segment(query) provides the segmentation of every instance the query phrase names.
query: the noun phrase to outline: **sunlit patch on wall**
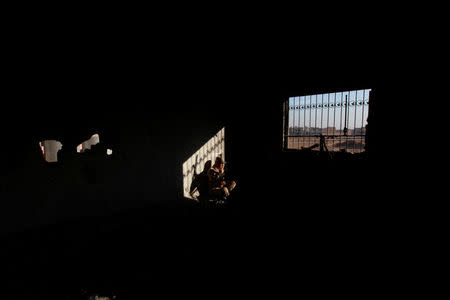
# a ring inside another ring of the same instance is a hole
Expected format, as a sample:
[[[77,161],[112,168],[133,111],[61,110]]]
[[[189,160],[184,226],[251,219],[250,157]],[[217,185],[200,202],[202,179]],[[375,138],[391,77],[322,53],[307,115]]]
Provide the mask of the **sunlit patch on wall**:
[[[47,162],[57,162],[58,160],[57,155],[58,151],[62,149],[62,143],[56,140],[46,140],[39,142],[39,145],[44,158]]]
[[[76,149],[78,153],[82,153],[83,152],[87,149],[91,150],[91,146],[98,144],[100,142],[99,135],[97,134],[95,134],[91,136],[91,138],[78,145]]]
[[[194,191],[191,195],[191,185],[193,178],[202,172],[205,164],[209,160],[214,161],[217,156],[221,155],[225,161],[225,127],[224,127],[202,146],[190,157],[184,162],[182,167],[183,177],[183,193],[184,197],[192,199],[196,199],[198,195],[198,191]]]

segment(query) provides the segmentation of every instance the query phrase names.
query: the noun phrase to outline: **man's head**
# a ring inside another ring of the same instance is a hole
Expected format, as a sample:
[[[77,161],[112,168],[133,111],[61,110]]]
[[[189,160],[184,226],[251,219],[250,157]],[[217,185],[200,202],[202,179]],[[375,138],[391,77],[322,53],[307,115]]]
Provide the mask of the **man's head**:
[[[215,166],[219,168],[219,169],[223,169],[224,167],[225,162],[224,161],[221,156],[218,156],[215,160]]]

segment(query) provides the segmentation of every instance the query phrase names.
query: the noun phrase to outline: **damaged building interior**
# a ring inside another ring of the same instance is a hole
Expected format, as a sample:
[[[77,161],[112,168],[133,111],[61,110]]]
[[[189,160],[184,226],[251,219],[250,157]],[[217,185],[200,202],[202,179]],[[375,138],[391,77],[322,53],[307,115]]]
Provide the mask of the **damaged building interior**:
[[[376,175],[384,153],[380,146],[381,103],[387,98],[366,60],[330,57],[317,62],[318,54],[311,60],[267,62],[263,58],[232,60],[233,56],[209,61],[200,53],[162,66],[136,61],[125,64],[96,64],[74,61],[60,65],[42,75],[37,67],[14,83],[8,106],[2,113],[3,142],[2,151],[0,220],[2,269],[7,276],[4,293],[12,296],[3,299],[88,299],[89,295],[108,294],[110,299],[149,299],[156,290],[168,295],[234,295],[238,289],[244,295],[275,293],[279,297],[292,288],[317,290],[328,289],[347,291],[352,285],[369,286],[371,281],[364,275],[380,266],[382,250],[374,242],[375,230],[382,220],[378,219],[383,192]],[[214,160],[217,155],[224,155],[226,180],[235,180],[237,185],[225,201],[201,200],[191,192],[192,179],[201,173],[207,160]],[[352,105],[363,109],[350,108],[351,92],[345,106],[341,95],[339,111],[355,123],[358,114],[358,126],[340,127],[325,123],[324,112],[330,118],[331,98],[350,91],[358,91]],[[353,135],[357,136],[348,148],[334,142],[333,138]],[[299,115],[321,113],[321,125],[311,126],[311,120]],[[333,134],[325,135],[324,129],[334,128]],[[304,137],[312,139],[308,144],[301,142]],[[305,99],[316,99],[308,107]]]

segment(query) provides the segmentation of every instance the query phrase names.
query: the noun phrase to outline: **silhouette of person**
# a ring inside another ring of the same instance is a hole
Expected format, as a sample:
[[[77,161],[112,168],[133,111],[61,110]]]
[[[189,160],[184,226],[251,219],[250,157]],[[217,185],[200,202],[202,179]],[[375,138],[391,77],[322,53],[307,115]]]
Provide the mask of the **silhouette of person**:
[[[211,168],[212,166],[212,162],[213,161],[209,160],[205,162],[204,167],[202,172],[198,174],[198,175],[194,173],[194,175],[190,188],[190,193],[192,197],[193,193],[197,190],[199,192],[200,196],[199,198],[203,198],[208,195],[208,172]]]
[[[218,197],[222,200],[226,200],[230,193],[236,186],[236,181],[225,181],[224,178],[225,173],[224,168],[225,163],[221,156],[218,156],[215,160],[213,167],[208,171],[208,183],[209,195],[214,197]]]

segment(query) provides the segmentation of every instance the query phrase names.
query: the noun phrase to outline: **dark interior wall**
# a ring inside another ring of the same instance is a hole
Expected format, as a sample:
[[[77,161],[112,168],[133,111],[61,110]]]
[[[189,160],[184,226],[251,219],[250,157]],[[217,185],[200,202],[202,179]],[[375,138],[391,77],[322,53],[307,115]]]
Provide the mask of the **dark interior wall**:
[[[263,196],[288,198],[296,194],[294,189],[296,182],[305,180],[305,173],[326,174],[330,169],[316,169],[315,164],[281,151],[281,102],[288,96],[356,88],[373,88],[375,75],[369,71],[373,66],[367,58],[349,60],[351,54],[315,52],[311,49],[297,52],[291,50],[288,59],[283,52],[269,53],[262,43],[249,48],[234,49],[228,55],[190,51],[178,56],[169,51],[160,61],[154,53],[151,59],[138,59],[131,56],[129,61],[108,63],[108,55],[89,58],[86,62],[76,57],[72,60],[62,56],[59,64],[53,64],[50,68],[35,60],[25,73],[16,70],[9,79],[12,91],[8,110],[3,110],[2,126],[6,129],[4,138],[11,146],[2,148],[4,164],[2,186],[5,228],[15,228],[88,214],[101,214],[132,207],[151,205],[177,205],[181,202],[181,164],[222,127],[226,127],[227,167],[246,197],[242,202],[250,210],[254,202],[270,204]],[[75,151],[76,146],[94,133],[99,133],[102,146],[113,149],[115,155],[100,162],[84,160],[82,164],[70,159],[67,150]],[[43,162],[37,142],[43,139],[57,139],[63,143],[62,160],[57,166],[46,166]],[[84,168],[98,163],[98,170],[91,177]],[[295,171],[300,164],[301,172]]]
[[[182,163],[233,117],[232,112],[237,101],[232,98],[234,93],[222,91],[225,87],[203,75],[201,84],[194,79],[185,81],[174,78],[170,80],[150,80],[146,83],[138,82],[137,78],[112,80],[103,79],[93,85],[75,80],[56,80],[49,84],[39,81],[40,85],[26,93],[22,92],[18,99],[37,98],[36,102],[30,103],[26,111],[18,101],[10,105],[10,118],[2,120],[5,128],[9,128],[4,138],[9,146],[2,149],[3,162],[7,167],[2,169],[2,197],[3,231],[7,232],[87,215],[103,215],[131,208],[159,205],[168,206],[183,205],[185,200],[181,199]],[[55,139],[62,142],[63,148],[58,155],[60,162],[50,165],[43,161],[38,142],[45,139]],[[96,158],[75,153],[75,147],[95,133],[99,133],[103,156]],[[106,147],[114,150],[111,157],[106,157]]]
[[[56,108],[50,110],[40,109],[39,117],[28,114],[27,124],[35,124],[27,128],[21,128],[22,134],[13,137],[15,144],[7,153],[15,158],[6,160],[13,166],[5,173],[4,198],[3,207],[5,228],[25,227],[88,215],[106,214],[128,208],[158,205],[183,205],[181,194],[181,167],[184,161],[222,127],[226,126],[226,148],[229,173],[238,183],[246,198],[241,200],[244,207],[250,208],[257,203],[256,209],[270,203],[271,198],[294,205],[289,199],[283,199],[296,194],[296,182],[313,183],[308,174],[313,174],[317,177],[330,172],[332,166],[326,165],[319,171],[315,163],[281,151],[281,101],[290,91],[280,89],[279,85],[263,82],[245,87],[237,85],[227,85],[227,90],[219,94],[220,86],[182,88],[172,93],[150,88],[142,88],[133,96],[124,92],[116,94],[108,92],[101,99],[88,97],[81,106],[80,99],[70,112],[67,101],[63,106],[65,113]],[[110,145],[114,152],[112,157],[103,156],[100,160],[72,160],[61,151],[59,164],[51,166],[44,164],[37,143],[40,138],[48,137],[62,141],[64,150],[74,152],[76,145],[97,131],[100,135],[101,144]],[[92,182],[83,168],[86,164],[95,169]],[[315,194],[307,191],[318,187],[304,186],[302,190],[313,198]],[[321,92],[316,87],[298,92]],[[346,174],[357,173],[356,169],[347,169]],[[59,99],[52,99],[55,105],[60,105]],[[174,82],[182,87],[187,87],[184,83]],[[78,91],[78,99],[84,94]],[[87,95],[93,90],[85,89]],[[265,87],[258,90],[260,84]]]
[[[193,291],[196,295],[209,287],[215,292],[243,290],[249,294],[286,291],[302,283],[315,293],[325,290],[352,293],[357,285],[366,291],[376,291],[392,266],[398,266],[395,251],[379,228],[384,225],[393,200],[385,182],[393,175],[367,176],[366,163],[321,163],[304,156],[281,152],[280,102],[286,96],[315,93],[330,89],[372,87],[378,74],[386,75],[390,69],[379,72],[380,53],[390,52],[394,45],[373,40],[377,32],[355,32],[369,23],[378,28],[384,21],[382,14],[369,21],[361,6],[355,13],[333,11],[331,21],[322,10],[295,9],[292,18],[280,15],[289,31],[272,26],[276,21],[271,14],[258,14],[255,7],[243,16],[252,25],[243,29],[231,13],[219,21],[213,12],[207,22],[183,12],[191,20],[175,26],[172,32],[165,31],[175,18],[172,14],[164,22],[127,30],[121,25],[112,29],[109,22],[102,23],[102,29],[73,34],[62,27],[60,33],[53,35],[60,23],[51,22],[49,30],[39,30],[34,24],[24,29],[27,34],[14,34],[14,43],[4,45],[16,53],[3,56],[13,67],[6,72],[1,113],[2,139],[0,177],[0,230],[2,234],[28,228],[37,230],[3,239],[8,247],[0,247],[9,279],[5,284],[19,293],[29,293],[27,299],[47,290],[59,300],[67,287],[108,280],[128,298],[131,293],[145,295],[158,288],[166,293],[178,285],[178,292]],[[240,217],[210,218],[154,217],[158,205],[182,207],[185,202],[177,197],[181,192],[181,163],[223,125],[226,125],[228,169],[238,181],[239,204],[245,209]],[[103,142],[114,150],[114,156],[103,164],[104,172],[92,177],[75,161],[66,160],[57,167],[45,166],[36,141],[50,136],[73,148],[94,133],[93,126]],[[129,214],[129,218],[95,218],[96,222],[87,222],[79,216],[97,216],[126,211],[132,206],[149,214]],[[71,224],[42,228],[41,224],[70,220],[76,220]],[[265,27],[248,19],[257,14],[263,19]],[[341,181],[343,174],[356,174],[360,176]],[[377,99],[392,103],[384,92]],[[211,26],[214,18],[224,30]],[[190,21],[198,21],[198,28],[189,27]],[[89,116],[87,106],[96,113],[94,118]],[[57,105],[49,110],[45,106],[48,102]],[[73,24],[77,32],[82,19]],[[391,174],[394,164],[384,170]],[[403,233],[396,231],[393,241]],[[113,15],[114,21],[121,20],[121,16]],[[42,36],[51,31],[48,41]],[[108,247],[92,247],[102,243]]]

